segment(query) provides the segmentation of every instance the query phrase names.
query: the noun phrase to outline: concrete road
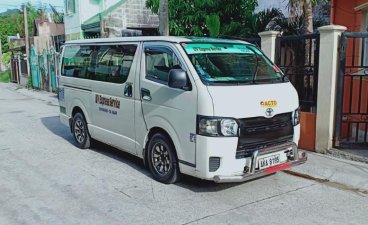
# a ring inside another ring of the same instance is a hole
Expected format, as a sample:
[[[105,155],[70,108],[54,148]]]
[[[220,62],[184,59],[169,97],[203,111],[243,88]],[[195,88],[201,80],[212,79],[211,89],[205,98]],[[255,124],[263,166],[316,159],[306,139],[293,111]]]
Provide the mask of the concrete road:
[[[93,149],[83,150],[74,147],[72,137],[67,128],[59,122],[57,98],[51,94],[20,89],[16,90],[14,85],[0,84],[0,225],[13,224],[132,224],[324,224],[368,224],[368,165],[310,153],[309,162],[292,170],[295,172],[279,172],[275,175],[242,184],[218,184],[189,177],[185,177],[179,184],[165,185],[154,181],[139,159],[110,147],[100,144]]]

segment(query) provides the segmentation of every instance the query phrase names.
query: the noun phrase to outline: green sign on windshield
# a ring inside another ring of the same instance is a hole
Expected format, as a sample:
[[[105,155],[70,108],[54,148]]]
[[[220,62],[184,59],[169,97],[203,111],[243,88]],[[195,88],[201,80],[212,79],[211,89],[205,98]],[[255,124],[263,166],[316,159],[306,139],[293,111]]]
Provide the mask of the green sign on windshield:
[[[219,53],[228,53],[249,54],[254,54],[254,50],[255,51],[259,54],[261,53],[253,47],[250,51],[249,47],[243,44],[231,44],[211,43],[185,43],[187,44],[183,44],[183,46],[187,54],[198,54]]]

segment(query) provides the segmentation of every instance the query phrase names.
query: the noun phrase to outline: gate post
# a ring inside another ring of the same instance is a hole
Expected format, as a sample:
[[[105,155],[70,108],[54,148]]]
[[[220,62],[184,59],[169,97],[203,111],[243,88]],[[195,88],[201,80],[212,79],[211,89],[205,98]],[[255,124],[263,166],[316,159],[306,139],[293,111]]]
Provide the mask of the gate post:
[[[276,52],[275,54],[276,46],[276,39],[280,34],[280,32],[278,31],[264,31],[257,34],[261,37],[261,46],[262,50],[266,55],[266,56],[270,58],[272,62],[274,62],[276,57],[275,58]]]
[[[333,140],[335,116],[335,111],[336,89],[338,69],[338,62],[339,58],[338,54],[339,50],[339,42],[342,31],[343,32],[347,29],[346,27],[337,25],[329,25],[318,28],[320,35],[320,46],[318,86],[317,103],[316,128],[316,151],[320,153],[325,153],[333,147]]]

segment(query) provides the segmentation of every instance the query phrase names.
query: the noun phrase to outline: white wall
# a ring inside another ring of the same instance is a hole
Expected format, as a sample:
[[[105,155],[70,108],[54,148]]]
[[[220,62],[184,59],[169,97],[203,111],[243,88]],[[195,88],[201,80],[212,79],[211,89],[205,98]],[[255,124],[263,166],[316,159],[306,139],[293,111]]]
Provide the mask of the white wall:
[[[71,34],[80,33],[82,32],[81,28],[81,24],[82,24],[87,20],[101,11],[103,7],[103,0],[98,1],[86,0],[75,0],[75,4],[76,12],[72,14],[68,15],[66,14],[64,17],[65,28],[65,32],[66,36],[70,35]]]
[[[81,3],[82,9],[81,7],[80,14],[81,22],[82,24],[87,20],[100,12],[104,10],[102,3],[103,5],[103,0],[101,0],[101,2],[100,4],[96,4],[95,1],[85,0],[79,0]]]
[[[102,10],[106,9],[110,7],[119,1],[121,0],[104,0],[103,9]]]
[[[67,35],[68,35],[82,31],[81,30],[80,24],[79,5],[79,0],[75,0],[75,3],[76,13],[72,14],[67,14],[67,13],[64,15],[65,33]],[[67,12],[66,9],[66,4],[65,7],[65,11]]]

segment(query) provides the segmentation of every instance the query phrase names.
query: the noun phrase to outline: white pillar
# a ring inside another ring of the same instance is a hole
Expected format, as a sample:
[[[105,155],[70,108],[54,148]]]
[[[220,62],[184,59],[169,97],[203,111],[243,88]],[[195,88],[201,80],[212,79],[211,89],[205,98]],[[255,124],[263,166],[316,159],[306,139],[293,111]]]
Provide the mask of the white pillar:
[[[339,57],[338,51],[339,47],[341,33],[347,29],[346,27],[337,25],[329,25],[318,28],[320,35],[319,68],[318,83],[316,129],[316,151],[320,153],[325,153],[332,148],[333,135],[334,131],[335,111],[336,87],[338,71]]]
[[[281,34],[280,33],[279,31],[265,31],[258,34],[261,38],[261,45],[262,51],[267,55],[265,56],[269,57],[274,63],[275,59],[276,39],[276,37]]]

